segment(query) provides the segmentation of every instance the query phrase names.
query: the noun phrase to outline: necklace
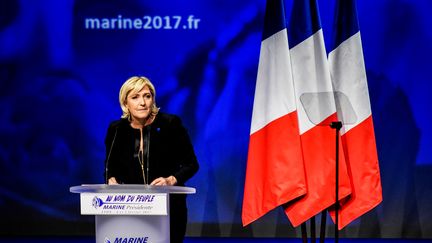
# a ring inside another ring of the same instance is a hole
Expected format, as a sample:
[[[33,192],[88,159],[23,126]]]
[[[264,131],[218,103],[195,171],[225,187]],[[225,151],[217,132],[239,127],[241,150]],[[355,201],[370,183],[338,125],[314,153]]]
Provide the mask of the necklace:
[[[144,155],[142,150],[141,149],[138,153],[138,159],[141,166],[142,174],[144,182],[144,184],[148,184],[146,183],[146,179],[144,169]]]

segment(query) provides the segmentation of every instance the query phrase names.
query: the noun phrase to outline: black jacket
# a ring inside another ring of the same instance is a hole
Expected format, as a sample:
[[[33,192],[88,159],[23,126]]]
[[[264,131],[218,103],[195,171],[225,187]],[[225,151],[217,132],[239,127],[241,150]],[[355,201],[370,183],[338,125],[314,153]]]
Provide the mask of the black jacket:
[[[159,177],[166,177],[173,175],[177,180],[177,185],[181,186],[196,173],[199,167],[190,139],[187,132],[178,116],[168,114],[159,112],[154,121],[149,127],[143,129],[144,138],[147,139],[147,129],[149,128],[149,135],[150,139],[149,148],[149,169],[148,173],[149,179],[149,184],[155,179]],[[115,177],[117,182],[127,184],[143,184],[143,177],[138,155],[140,136],[140,130],[132,128],[128,119],[121,119],[110,123],[105,141],[106,151],[106,160],[105,162],[108,167],[108,178]]]

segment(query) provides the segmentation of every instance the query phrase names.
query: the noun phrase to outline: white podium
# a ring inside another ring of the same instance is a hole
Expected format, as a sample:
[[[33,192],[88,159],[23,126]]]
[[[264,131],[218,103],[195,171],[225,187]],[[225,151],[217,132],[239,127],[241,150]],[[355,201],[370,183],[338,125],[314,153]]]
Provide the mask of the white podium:
[[[144,243],[170,243],[170,237],[169,198],[169,194],[193,194],[197,191],[192,187],[170,186],[161,186],[139,185],[134,184],[122,185],[93,184],[89,185],[74,186],[70,188],[70,192],[80,194],[81,215],[95,215],[96,243],[121,243],[125,242]]]

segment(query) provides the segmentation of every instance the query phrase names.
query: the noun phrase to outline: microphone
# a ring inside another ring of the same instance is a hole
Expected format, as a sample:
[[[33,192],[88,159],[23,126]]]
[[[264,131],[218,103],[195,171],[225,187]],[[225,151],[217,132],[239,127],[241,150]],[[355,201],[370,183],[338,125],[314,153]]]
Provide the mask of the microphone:
[[[108,172],[109,162],[112,150],[115,142],[118,129],[118,126],[116,126],[115,129],[115,131],[113,139],[110,146],[109,152],[106,159],[105,164],[105,183],[108,184],[109,184],[108,181]]]

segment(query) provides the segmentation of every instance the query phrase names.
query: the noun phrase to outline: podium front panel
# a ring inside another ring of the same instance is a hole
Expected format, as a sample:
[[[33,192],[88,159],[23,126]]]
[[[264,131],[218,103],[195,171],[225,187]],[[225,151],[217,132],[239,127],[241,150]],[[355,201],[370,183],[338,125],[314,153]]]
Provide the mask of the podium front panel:
[[[139,216],[127,215],[96,215],[96,243],[113,243],[117,242],[120,243],[124,242],[161,243],[170,243],[170,234],[169,217],[156,215]]]

